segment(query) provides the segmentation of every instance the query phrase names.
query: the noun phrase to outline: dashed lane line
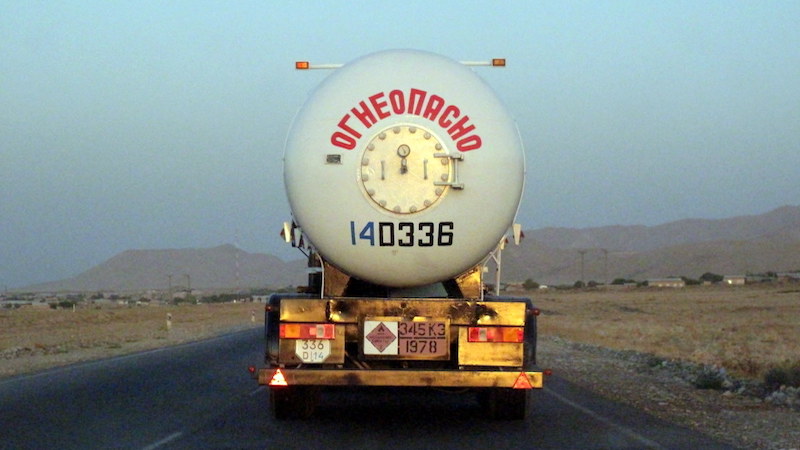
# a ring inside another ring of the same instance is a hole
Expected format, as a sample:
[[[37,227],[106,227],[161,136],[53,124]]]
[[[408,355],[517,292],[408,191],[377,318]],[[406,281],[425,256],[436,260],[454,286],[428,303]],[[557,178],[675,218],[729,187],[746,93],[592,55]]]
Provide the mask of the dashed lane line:
[[[248,396],[253,396],[265,390],[265,386],[259,386],[259,387],[249,393]]]
[[[567,398],[549,388],[545,387],[544,390],[547,394],[552,396],[563,403],[585,414],[586,414],[608,426],[615,429],[627,437],[634,440],[651,449],[664,449],[665,447],[656,442],[651,440],[632,430],[616,423],[600,415],[594,411],[570,400]]]
[[[175,432],[164,438],[145,447],[141,450],[154,450],[175,440],[181,437],[184,434],[181,432]]]

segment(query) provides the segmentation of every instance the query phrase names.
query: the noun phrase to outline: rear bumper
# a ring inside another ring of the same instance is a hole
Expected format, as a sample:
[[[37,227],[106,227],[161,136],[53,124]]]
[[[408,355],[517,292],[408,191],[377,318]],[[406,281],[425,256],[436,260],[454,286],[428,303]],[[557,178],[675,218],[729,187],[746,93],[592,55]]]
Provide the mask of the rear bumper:
[[[350,370],[333,369],[329,370],[279,369],[286,385],[333,386],[382,386],[405,387],[447,387],[510,388],[527,389],[543,387],[543,372],[500,371],[453,371],[431,370]],[[258,372],[258,381],[260,385],[271,385],[278,369],[261,368]]]

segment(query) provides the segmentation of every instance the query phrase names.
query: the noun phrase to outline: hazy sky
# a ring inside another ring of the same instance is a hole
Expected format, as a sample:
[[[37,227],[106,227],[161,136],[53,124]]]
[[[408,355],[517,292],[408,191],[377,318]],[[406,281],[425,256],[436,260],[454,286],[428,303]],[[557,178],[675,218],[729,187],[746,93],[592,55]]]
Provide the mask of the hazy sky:
[[[295,1],[278,2],[112,1],[41,2],[0,0],[0,288],[71,277],[127,249],[208,247],[234,242],[246,251],[272,253],[286,259],[302,256],[284,245],[278,235],[281,223],[290,217],[282,183],[282,147],[291,119],[310,91],[329,71],[295,72],[293,61],[342,62],[385,48],[417,48],[462,60],[507,57],[506,69],[475,69],[492,85],[518,121],[526,148],[528,179],[519,219],[526,229],[551,226],[655,225],[685,218],[719,218],[762,213],[800,199],[800,2],[650,1],[356,2]]]

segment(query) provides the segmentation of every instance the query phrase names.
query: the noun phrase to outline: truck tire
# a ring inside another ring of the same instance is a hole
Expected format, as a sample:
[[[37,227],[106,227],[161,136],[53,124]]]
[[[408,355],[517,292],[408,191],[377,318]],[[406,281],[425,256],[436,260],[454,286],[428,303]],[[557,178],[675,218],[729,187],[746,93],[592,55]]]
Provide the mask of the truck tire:
[[[529,390],[521,389],[499,388],[490,388],[479,393],[479,402],[484,410],[488,412],[489,417],[496,420],[522,420],[526,418],[529,405]]]
[[[273,416],[276,420],[299,419],[309,418],[313,413],[318,402],[320,392],[318,387],[313,386],[296,386],[290,387],[271,388],[270,392],[270,404]]]

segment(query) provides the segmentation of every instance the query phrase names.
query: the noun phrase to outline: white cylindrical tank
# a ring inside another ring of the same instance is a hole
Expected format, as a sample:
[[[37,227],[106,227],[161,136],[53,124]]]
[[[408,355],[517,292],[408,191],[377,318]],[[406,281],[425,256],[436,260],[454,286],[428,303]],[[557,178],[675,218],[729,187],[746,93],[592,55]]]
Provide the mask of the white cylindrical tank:
[[[284,158],[284,180],[295,223],[322,257],[347,274],[372,283],[392,287],[413,287],[450,279],[479,263],[493,250],[513,222],[524,185],[524,153],[516,125],[492,90],[466,65],[432,53],[409,50],[390,50],[367,55],[333,71],[312,93],[296,117],[287,139]]]

